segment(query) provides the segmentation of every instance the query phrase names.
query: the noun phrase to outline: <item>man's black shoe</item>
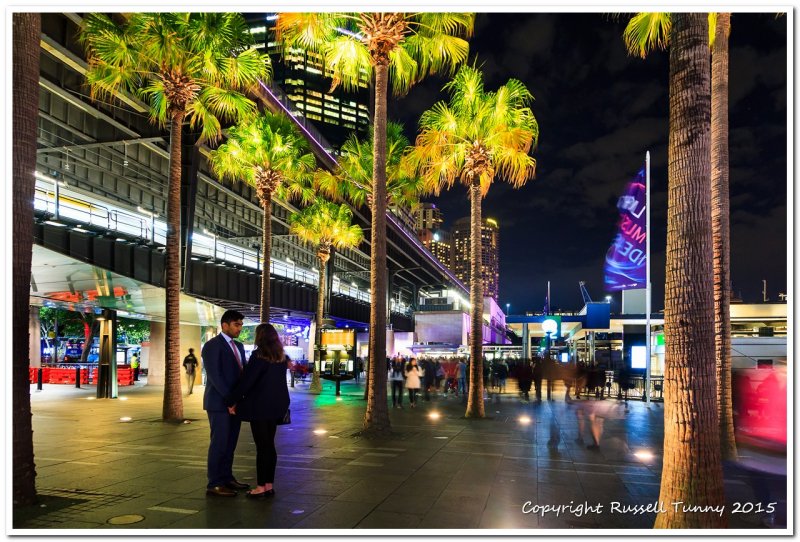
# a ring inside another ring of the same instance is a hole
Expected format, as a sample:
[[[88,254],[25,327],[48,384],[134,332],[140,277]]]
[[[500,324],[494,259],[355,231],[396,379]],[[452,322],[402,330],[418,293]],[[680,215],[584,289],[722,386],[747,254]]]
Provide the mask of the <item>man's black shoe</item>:
[[[233,480],[224,485],[226,488],[234,490],[244,490],[249,489],[249,485],[250,484],[242,483],[236,480]]]
[[[206,495],[212,496],[227,497],[235,497],[237,494],[237,492],[233,490],[223,486],[216,486],[207,488]]]

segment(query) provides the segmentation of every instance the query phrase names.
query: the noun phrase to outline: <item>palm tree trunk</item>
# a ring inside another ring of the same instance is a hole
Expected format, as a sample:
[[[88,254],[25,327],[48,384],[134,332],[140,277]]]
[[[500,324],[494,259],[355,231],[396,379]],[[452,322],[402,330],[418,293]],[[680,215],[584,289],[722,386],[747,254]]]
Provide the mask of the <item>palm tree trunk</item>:
[[[482,319],[483,307],[482,260],[481,226],[481,198],[480,181],[478,177],[473,177],[470,186],[471,217],[470,230],[470,256],[471,260],[470,283],[470,336],[469,340],[470,360],[470,378],[467,407],[465,416],[483,418],[485,414],[483,396],[483,368],[482,337],[483,325]]]
[[[318,255],[320,264],[319,271],[319,278],[318,297],[316,319],[316,345],[314,369],[312,375],[312,380],[309,390],[315,393],[321,393],[322,389],[320,374],[322,359],[321,343],[327,280],[327,262],[329,257],[328,253],[319,248]]]
[[[270,313],[270,284],[271,250],[271,194],[265,197],[262,201],[263,211],[264,211],[262,241],[262,248],[264,259],[264,264],[262,270],[260,313],[260,319],[261,323],[269,323]]]
[[[41,22],[39,13],[14,13],[12,30],[13,126],[12,160],[13,236],[12,308],[13,358],[12,390],[13,398],[13,505],[29,505],[36,502],[35,471],[29,377],[30,354],[29,343],[30,294],[33,233],[33,203],[35,192],[36,146],[39,99],[39,65]]]
[[[675,510],[671,503],[681,501],[689,505],[706,506],[725,506],[719,446],[714,352],[713,285],[711,258],[710,175],[710,74],[707,15],[703,13],[675,13],[673,17],[670,53],[670,111],[668,189],[668,218],[665,304],[664,449],[660,501],[666,504],[666,512],[657,514],[655,528],[723,528],[728,521],[716,513]]]
[[[170,146],[170,171],[168,191],[166,251],[166,305],[165,384],[163,400],[162,419],[166,421],[183,421],[183,405],[181,392],[180,365],[180,223],[182,128],[182,123],[185,113],[179,110],[173,114],[171,121]]]
[[[711,179],[714,298],[715,348],[717,386],[717,408],[720,425],[720,443],[723,460],[738,460],[733,423],[732,394],[732,381],[730,349],[731,324],[730,319],[730,240],[729,161],[728,138],[729,127],[728,116],[728,83],[729,63],[728,40],[730,29],[730,13],[718,13],[714,44],[712,52],[711,129]]]
[[[373,160],[371,240],[370,277],[371,289],[368,392],[367,405],[363,426],[365,430],[382,433],[390,430],[390,424],[386,394],[387,377],[386,362],[386,299],[387,277],[386,236],[387,189],[386,184],[386,161],[388,70],[388,64],[379,63],[375,67],[375,102]]]

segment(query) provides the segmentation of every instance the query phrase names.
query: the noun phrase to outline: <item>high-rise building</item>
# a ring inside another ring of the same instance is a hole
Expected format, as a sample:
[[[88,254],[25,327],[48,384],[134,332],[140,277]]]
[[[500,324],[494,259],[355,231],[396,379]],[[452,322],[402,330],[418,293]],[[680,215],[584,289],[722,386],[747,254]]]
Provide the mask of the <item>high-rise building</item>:
[[[499,228],[497,223],[494,219],[488,218],[482,221],[481,229],[483,297],[491,297],[497,301],[499,297]],[[470,243],[470,217],[464,217],[455,222],[452,235],[453,243],[453,257],[451,269],[459,280],[468,285],[470,281],[471,270]]]
[[[432,231],[428,228],[423,230],[418,230],[418,234],[419,238],[425,247],[444,265],[449,268],[452,268],[453,250],[452,237],[449,231],[443,230]]]
[[[416,224],[417,231],[428,230],[435,232],[439,231],[442,227],[443,221],[442,211],[434,203],[421,203],[415,212]]]
[[[369,82],[365,72],[357,90],[345,90],[341,84],[332,89],[333,83],[331,70],[325,68],[321,54],[294,49],[286,51],[283,55],[275,36],[274,28],[278,15],[273,13],[246,13],[246,18],[255,42],[255,47],[268,53],[272,61],[273,83],[280,87],[294,106],[309,120],[313,121],[314,125],[333,147],[336,152],[353,131],[361,138],[368,137],[370,124],[369,103]]]

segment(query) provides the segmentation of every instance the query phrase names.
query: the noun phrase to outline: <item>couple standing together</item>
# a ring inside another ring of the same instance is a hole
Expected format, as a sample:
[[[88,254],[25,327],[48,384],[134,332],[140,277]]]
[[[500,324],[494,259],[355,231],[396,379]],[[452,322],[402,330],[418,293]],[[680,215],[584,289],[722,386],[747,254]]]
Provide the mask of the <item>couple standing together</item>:
[[[206,342],[202,350],[202,358],[207,377],[203,406],[208,415],[210,427],[210,444],[208,452],[208,475],[207,496],[235,497],[238,490],[248,489],[249,485],[236,480],[231,470],[242,421],[249,421],[256,448],[257,487],[245,493],[249,498],[266,498],[274,495],[273,486],[277,457],[274,441],[277,425],[283,422],[289,407],[289,396],[286,381],[287,362],[279,336],[272,325],[264,322],[256,327],[255,349],[247,361],[243,344],[235,340],[242,331],[244,315],[236,311],[228,310],[221,317],[221,334]]]

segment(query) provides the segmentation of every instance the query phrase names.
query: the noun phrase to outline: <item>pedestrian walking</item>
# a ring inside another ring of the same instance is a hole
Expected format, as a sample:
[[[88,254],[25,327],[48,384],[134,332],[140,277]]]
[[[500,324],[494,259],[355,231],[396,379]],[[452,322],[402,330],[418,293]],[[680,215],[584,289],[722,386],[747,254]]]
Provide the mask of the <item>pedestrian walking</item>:
[[[422,387],[424,391],[424,401],[430,401],[430,393],[431,389],[434,385],[436,372],[433,362],[429,359],[425,359],[422,363]]]
[[[139,381],[139,369],[140,365],[139,360],[139,355],[136,353],[134,353],[131,358],[130,365],[133,372],[133,381]]]
[[[256,468],[257,486],[245,494],[249,498],[267,498],[275,495],[274,482],[277,459],[277,452],[274,441],[278,424],[287,423],[290,401],[286,379],[288,364],[278,333],[271,324],[263,323],[256,327],[255,349],[251,355],[238,383],[226,397],[225,401],[231,413],[236,415],[242,420],[250,422],[251,430],[256,447]]]
[[[190,347],[188,355],[184,359],[182,364],[185,370],[186,382],[188,391],[187,395],[191,395],[193,392],[193,387],[196,377],[196,369],[198,365],[198,362],[194,354],[194,349]]]
[[[409,401],[413,409],[416,405],[416,398],[421,386],[421,379],[424,373],[418,365],[416,358],[412,357],[405,369],[406,379],[406,384],[409,394]]]
[[[203,407],[207,412],[210,428],[210,441],[207,463],[207,495],[225,497],[235,497],[238,490],[248,489],[249,485],[235,480],[232,471],[233,460],[241,425],[241,418],[229,412],[225,399],[237,383],[242,373],[245,354],[243,345],[235,340],[240,335],[243,324],[244,315],[237,311],[227,309],[221,318],[221,332],[215,337],[207,341],[203,347],[201,355],[207,381],[203,401]]]
[[[501,394],[505,392],[506,387],[506,383],[508,376],[509,372],[509,368],[504,359],[497,364],[497,366],[495,370],[495,374],[498,390]]]
[[[437,393],[441,390],[441,386],[444,379],[446,375],[445,370],[443,366],[439,360],[436,360],[434,365],[435,379],[435,383],[434,385]]]
[[[529,401],[529,394],[533,378],[533,372],[530,360],[524,360],[517,366],[517,378],[520,391],[526,401]]]
[[[402,409],[403,384],[405,377],[404,368],[404,364],[401,358],[398,357],[397,359],[393,360],[388,373],[388,379],[391,386],[392,400],[393,408],[398,408]]]
[[[532,370],[532,374],[533,382],[535,389],[536,400],[541,403],[542,397],[542,388],[543,370],[542,361],[540,358],[536,358],[533,363]]]
[[[466,396],[467,392],[467,388],[466,384],[467,380],[467,365],[463,359],[459,359],[457,366],[456,376],[458,383],[458,387],[456,395],[461,395]]]

